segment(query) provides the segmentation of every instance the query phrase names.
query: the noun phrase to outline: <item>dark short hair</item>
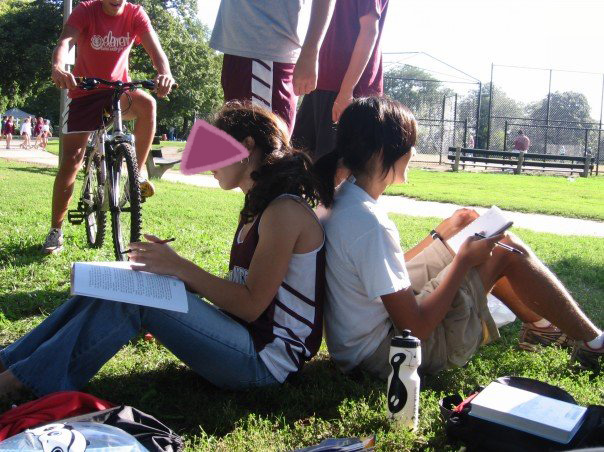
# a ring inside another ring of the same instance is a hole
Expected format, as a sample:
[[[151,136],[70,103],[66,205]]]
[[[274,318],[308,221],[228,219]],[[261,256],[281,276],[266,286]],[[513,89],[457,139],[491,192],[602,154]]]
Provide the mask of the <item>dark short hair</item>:
[[[524,134],[523,130],[519,129],[518,132],[518,134]]]
[[[361,174],[368,170],[367,165],[375,154],[382,152],[382,170],[385,175],[403,155],[408,153],[415,144],[417,139],[417,123],[411,111],[405,106],[399,102],[386,97],[369,97],[356,99],[345,109],[339,120],[336,137],[336,145],[334,150],[317,161],[315,170],[325,185],[331,188],[332,196],[327,199],[328,205],[333,201],[333,179],[337,168],[338,160],[342,158],[342,164],[356,174]]]

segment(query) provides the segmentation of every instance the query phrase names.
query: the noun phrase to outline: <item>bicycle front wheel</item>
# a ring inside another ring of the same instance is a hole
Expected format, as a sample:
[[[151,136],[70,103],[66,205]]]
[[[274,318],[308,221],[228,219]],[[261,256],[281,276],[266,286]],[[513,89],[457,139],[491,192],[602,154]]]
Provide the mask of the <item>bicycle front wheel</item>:
[[[128,249],[128,243],[140,241],[142,221],[141,212],[141,199],[137,164],[134,150],[129,143],[121,143],[114,148],[111,166],[110,205],[111,213],[113,242],[116,260],[121,261],[127,260],[127,255],[123,252]]]
[[[103,209],[103,189],[101,185],[101,161],[99,156],[95,151],[94,147],[88,147],[86,151],[85,162],[86,171],[81,199],[84,207],[84,218],[87,240],[88,244],[94,248],[100,248],[104,241],[106,226],[106,213]]]

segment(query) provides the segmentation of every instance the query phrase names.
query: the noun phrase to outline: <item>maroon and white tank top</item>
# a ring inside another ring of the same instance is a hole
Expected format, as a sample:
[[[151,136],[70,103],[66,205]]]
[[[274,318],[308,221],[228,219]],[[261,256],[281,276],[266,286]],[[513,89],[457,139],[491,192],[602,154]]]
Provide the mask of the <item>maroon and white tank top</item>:
[[[287,273],[271,303],[258,319],[250,323],[237,319],[249,329],[257,351],[270,372],[279,382],[283,382],[290,374],[298,372],[302,367],[304,362],[310,360],[317,352],[320,346],[322,337],[322,322],[325,287],[325,242],[321,246],[311,252],[300,254],[292,254]],[[229,280],[243,284],[246,280],[250,264],[259,240],[259,226],[261,214],[255,220],[245,238],[239,237],[244,224],[240,223],[237,229],[231,250],[229,268]],[[304,205],[312,212],[311,208],[299,197],[285,194],[275,199],[286,197],[291,198]]]

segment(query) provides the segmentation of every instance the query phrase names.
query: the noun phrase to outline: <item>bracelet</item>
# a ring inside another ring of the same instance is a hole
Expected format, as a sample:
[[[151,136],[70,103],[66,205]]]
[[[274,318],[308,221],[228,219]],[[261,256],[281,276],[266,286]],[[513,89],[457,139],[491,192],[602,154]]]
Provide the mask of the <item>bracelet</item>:
[[[433,229],[433,230],[430,231],[430,235],[433,239],[434,240],[439,240],[444,241],[442,237],[438,232]]]

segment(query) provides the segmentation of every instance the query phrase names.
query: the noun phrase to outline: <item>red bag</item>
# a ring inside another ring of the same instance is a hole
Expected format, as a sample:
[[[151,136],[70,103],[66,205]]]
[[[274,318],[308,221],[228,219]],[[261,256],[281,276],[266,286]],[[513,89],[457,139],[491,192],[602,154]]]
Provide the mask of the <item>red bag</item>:
[[[0,415],[0,441],[17,434],[29,428],[54,421],[114,407],[115,405],[107,401],[95,397],[89,394],[75,391],[59,391],[20,405]]]

